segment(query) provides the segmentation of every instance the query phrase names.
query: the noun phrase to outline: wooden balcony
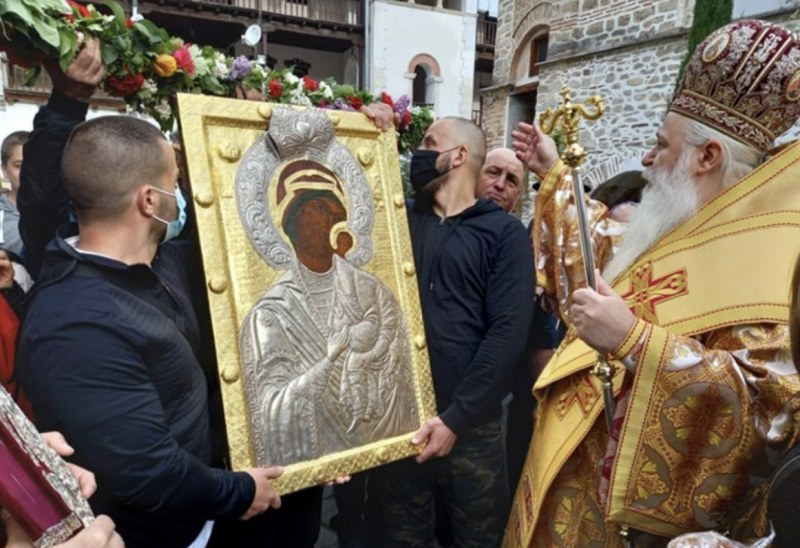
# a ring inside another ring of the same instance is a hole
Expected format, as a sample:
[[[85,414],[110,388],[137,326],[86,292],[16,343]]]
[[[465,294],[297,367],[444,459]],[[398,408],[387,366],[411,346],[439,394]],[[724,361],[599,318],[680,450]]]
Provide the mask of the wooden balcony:
[[[32,85],[26,85],[27,75],[27,70],[14,66],[10,66],[3,57],[2,64],[4,91],[3,92],[5,101],[10,104],[18,102],[38,103],[42,104],[46,102],[52,92],[52,82],[44,70]],[[122,99],[111,96],[98,89],[90,103],[92,108],[112,109],[122,112],[126,111],[126,106]]]
[[[262,20],[266,22],[277,21],[316,23],[321,23],[327,26],[363,27],[364,0],[154,0],[142,0],[140,4],[141,10],[145,15],[151,10],[156,11],[158,6],[182,9],[185,13],[194,12],[200,15],[204,12],[223,15],[243,16],[251,20],[256,19],[260,8],[262,15]]]
[[[211,45],[224,51],[233,43],[238,41],[245,28],[259,21],[259,9],[262,26],[268,34],[270,43],[302,47],[327,51],[341,52],[355,45],[363,45],[364,36],[363,13],[366,0],[139,0],[139,12],[174,36],[180,36],[186,40]],[[120,0],[129,13],[131,6],[131,0]]]
[[[484,18],[482,13],[477,21],[476,44],[477,49],[481,50],[494,51],[496,39],[497,27],[497,20]]]

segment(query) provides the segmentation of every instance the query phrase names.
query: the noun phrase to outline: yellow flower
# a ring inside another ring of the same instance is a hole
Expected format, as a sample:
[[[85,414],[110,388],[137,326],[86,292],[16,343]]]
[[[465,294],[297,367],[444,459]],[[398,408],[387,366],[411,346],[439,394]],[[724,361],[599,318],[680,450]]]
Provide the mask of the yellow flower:
[[[177,61],[172,55],[166,54],[159,54],[155,60],[154,65],[154,69],[157,74],[162,77],[171,77],[177,69]]]

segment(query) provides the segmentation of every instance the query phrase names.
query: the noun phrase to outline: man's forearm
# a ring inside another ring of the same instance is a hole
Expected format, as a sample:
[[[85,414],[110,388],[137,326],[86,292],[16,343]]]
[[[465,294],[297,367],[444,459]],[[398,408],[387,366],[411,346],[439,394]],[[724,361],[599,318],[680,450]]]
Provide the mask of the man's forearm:
[[[25,247],[29,270],[35,277],[38,273],[44,249],[49,241],[54,237],[57,228],[69,220],[68,199],[61,180],[60,169],[62,153],[72,129],[85,119],[89,104],[77,101],[55,91],[48,102],[35,117],[33,131],[29,140],[24,146],[24,160],[20,178],[21,182],[17,201],[20,214],[20,233]]]

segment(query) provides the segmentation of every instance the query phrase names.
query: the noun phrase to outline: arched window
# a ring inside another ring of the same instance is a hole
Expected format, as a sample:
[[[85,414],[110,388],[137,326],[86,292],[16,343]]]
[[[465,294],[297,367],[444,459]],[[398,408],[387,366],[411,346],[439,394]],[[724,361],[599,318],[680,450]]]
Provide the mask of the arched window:
[[[437,85],[443,81],[441,75],[441,69],[439,64],[434,57],[425,53],[421,53],[414,56],[409,63],[406,76],[410,81],[412,103],[416,105],[426,105],[436,107],[438,95]]]
[[[539,70],[539,65],[547,59],[549,43],[549,28],[546,26],[537,26],[530,30],[517,48],[513,57],[512,66],[511,81],[518,86],[523,84],[538,76]]]
[[[415,67],[414,72],[412,102],[416,105],[429,103],[427,96],[427,81],[429,76],[423,65],[420,64]]]
[[[530,54],[528,75],[532,77],[538,75],[539,69],[538,64],[546,60],[548,51],[549,41],[549,33],[544,33],[532,39],[530,45]]]

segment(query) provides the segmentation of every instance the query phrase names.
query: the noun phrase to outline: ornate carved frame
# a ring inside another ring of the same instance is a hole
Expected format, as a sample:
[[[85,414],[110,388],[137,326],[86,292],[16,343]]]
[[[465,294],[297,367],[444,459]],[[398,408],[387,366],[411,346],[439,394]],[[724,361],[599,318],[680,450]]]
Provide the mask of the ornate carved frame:
[[[178,103],[183,145],[196,215],[214,335],[231,462],[235,471],[266,464],[257,462],[240,359],[239,334],[243,320],[256,301],[292,261],[270,222],[253,218],[246,230],[241,219],[247,216],[247,200],[264,198],[253,195],[242,201],[234,185],[241,166],[265,155],[252,152],[257,141],[265,144],[265,132],[273,124],[280,124],[306,108],[194,95],[178,95]],[[352,173],[356,167],[361,179],[354,187],[372,194],[372,200],[355,200],[374,221],[368,225],[356,214],[348,224],[359,244],[348,255],[348,260],[380,279],[392,292],[403,310],[408,330],[416,411],[421,423],[435,415],[436,411],[409,232],[394,134],[379,131],[364,115],[350,112],[318,110],[312,116],[330,119],[335,136],[334,147],[346,147],[349,159],[333,169]],[[421,447],[410,443],[412,431],[402,435],[287,466],[283,475],[272,482],[279,493],[285,494],[420,453]],[[265,148],[290,148],[296,145],[280,136]],[[296,149],[294,153],[314,158],[314,139],[310,140],[308,153]]]

